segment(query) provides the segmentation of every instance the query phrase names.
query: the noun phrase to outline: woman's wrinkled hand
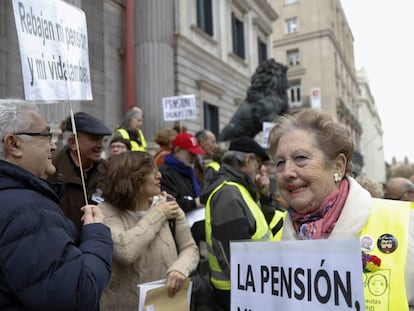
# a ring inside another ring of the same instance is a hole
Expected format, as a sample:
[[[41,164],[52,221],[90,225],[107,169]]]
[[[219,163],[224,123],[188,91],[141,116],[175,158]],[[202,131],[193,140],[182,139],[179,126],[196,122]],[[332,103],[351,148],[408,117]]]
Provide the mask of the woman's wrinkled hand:
[[[174,297],[175,295],[181,288],[185,282],[187,278],[186,276],[181,273],[177,271],[172,271],[167,275],[166,284],[168,287],[168,296],[170,297]]]
[[[164,216],[168,219],[174,219],[178,216],[179,206],[177,202],[175,201],[168,201],[160,200],[155,204],[155,208],[157,208],[160,212],[164,214]]]

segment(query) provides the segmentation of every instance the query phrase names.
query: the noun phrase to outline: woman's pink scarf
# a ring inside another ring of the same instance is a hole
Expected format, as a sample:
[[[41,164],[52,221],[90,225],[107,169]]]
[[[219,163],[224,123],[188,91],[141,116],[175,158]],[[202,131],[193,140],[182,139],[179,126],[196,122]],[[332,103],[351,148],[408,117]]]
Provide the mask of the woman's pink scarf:
[[[320,239],[332,232],[342,210],[349,191],[349,182],[345,177],[341,182],[339,188],[329,194],[319,208],[315,211],[306,215],[299,214],[289,207],[288,211],[298,231],[298,235],[299,239]]]

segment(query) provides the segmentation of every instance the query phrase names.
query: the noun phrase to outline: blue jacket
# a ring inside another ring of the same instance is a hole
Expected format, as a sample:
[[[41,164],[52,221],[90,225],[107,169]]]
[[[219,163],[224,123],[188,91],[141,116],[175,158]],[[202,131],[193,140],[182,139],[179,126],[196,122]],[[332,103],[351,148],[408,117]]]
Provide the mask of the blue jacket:
[[[48,182],[13,164],[0,160],[0,310],[98,310],[100,296],[110,278],[113,245],[109,228],[102,224],[90,224],[83,226],[79,237],[74,225],[63,213],[59,206],[59,198]]]

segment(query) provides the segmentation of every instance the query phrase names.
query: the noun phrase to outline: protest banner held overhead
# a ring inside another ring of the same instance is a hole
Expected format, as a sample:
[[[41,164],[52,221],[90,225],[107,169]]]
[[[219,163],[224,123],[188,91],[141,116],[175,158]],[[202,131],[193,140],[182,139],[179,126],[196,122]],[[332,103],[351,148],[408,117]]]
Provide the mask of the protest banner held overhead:
[[[13,0],[13,8],[19,44],[23,78],[25,97],[28,100],[92,100],[91,86],[88,53],[88,41],[86,17],[83,11],[61,0],[46,1],[26,0]]]

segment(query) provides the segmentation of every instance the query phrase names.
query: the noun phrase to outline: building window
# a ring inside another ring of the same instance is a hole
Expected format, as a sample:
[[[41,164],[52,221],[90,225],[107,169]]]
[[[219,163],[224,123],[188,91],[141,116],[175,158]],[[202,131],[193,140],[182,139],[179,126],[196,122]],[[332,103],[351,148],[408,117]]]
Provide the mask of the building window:
[[[213,25],[212,4],[212,0],[196,0],[197,8],[197,27],[203,31],[204,32],[211,36],[213,36]]]
[[[267,45],[264,41],[259,38],[258,39],[258,64],[260,65],[263,61],[267,60]]]
[[[288,65],[291,66],[299,65],[300,64],[300,60],[299,51],[298,49],[293,49],[295,50],[291,50],[287,51],[287,57]]]
[[[290,81],[289,83],[290,87],[288,91],[290,107],[301,107],[302,105],[300,81]]]
[[[242,21],[236,17],[234,13],[232,13],[232,25],[233,45],[233,53],[239,56],[240,58],[245,59],[245,55],[244,36],[244,26],[243,21]]]
[[[286,33],[291,34],[289,33],[294,33],[298,31],[298,22],[296,17],[288,19],[285,21],[286,25]]]
[[[204,101],[203,103],[204,117],[204,128],[209,130],[215,134],[217,138],[219,134],[219,114],[218,107]]]
[[[284,4],[287,5],[293,4],[297,2],[297,0],[284,0]]]

